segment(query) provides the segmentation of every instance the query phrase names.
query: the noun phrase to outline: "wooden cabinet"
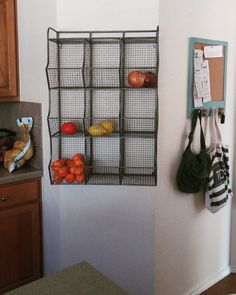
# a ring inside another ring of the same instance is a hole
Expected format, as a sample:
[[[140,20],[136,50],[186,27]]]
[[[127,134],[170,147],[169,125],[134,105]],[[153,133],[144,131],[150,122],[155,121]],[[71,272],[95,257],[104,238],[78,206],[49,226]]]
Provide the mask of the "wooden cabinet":
[[[16,0],[0,0],[0,101],[13,101],[18,100],[18,89],[19,91],[18,82],[18,61],[17,30],[16,4]]]
[[[17,182],[9,184],[0,185],[0,293],[7,291],[34,280],[38,279],[41,275],[41,245],[40,196],[40,189],[41,185],[39,177],[25,181]]]

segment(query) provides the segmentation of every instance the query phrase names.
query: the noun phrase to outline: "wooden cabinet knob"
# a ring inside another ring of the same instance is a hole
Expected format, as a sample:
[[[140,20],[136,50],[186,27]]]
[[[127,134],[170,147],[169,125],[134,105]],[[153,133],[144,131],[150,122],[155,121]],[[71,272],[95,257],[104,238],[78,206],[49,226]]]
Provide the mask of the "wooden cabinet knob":
[[[0,198],[2,202],[4,202],[8,200],[9,199],[5,196],[1,196]]]

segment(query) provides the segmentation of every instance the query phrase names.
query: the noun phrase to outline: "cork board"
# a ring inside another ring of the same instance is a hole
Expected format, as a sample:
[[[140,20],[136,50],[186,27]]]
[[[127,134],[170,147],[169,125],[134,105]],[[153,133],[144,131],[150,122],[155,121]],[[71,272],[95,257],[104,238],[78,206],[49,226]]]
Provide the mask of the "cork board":
[[[204,60],[208,60],[209,64],[210,79],[211,91],[211,97],[212,101],[223,101],[224,99],[224,67],[225,63],[224,61],[225,49],[223,46],[223,57],[213,58],[205,58],[203,57]],[[204,46],[210,46],[214,44],[199,43],[195,43],[194,49],[199,49],[204,50]]]
[[[204,50],[204,46],[210,46],[221,45],[223,48],[223,57],[211,58],[207,58],[203,57],[204,60],[208,60],[209,64],[210,81],[211,91],[211,101],[203,104],[203,107],[199,107],[204,109],[217,108],[225,108],[226,83],[226,75],[227,57],[227,53],[228,43],[224,41],[220,41],[205,39],[194,38],[190,38],[189,47],[189,62],[188,85],[188,108],[187,113],[188,117],[191,117],[193,109],[195,109],[193,101],[193,91],[194,79],[193,75],[194,71],[194,50],[199,49]]]

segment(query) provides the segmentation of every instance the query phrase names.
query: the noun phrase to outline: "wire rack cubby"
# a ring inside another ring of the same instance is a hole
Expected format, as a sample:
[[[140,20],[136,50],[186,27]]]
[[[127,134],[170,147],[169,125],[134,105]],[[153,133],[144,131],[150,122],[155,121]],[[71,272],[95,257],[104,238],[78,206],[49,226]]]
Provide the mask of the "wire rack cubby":
[[[51,28],[48,29],[48,61],[46,69],[49,92],[49,106],[48,121],[51,156],[49,166],[49,172],[51,183],[56,184],[51,165],[53,161],[63,158],[70,159],[76,152],[84,155],[84,166],[85,179],[82,184],[155,186],[157,182],[157,140],[158,118],[158,94],[157,85],[149,87],[133,88],[128,84],[128,76],[130,72],[136,70],[144,72],[151,72],[158,77],[159,53],[158,26],[156,30],[146,31],[57,31]],[[114,129],[112,133],[101,136],[91,136],[88,132],[89,127],[103,120],[109,120],[113,122]],[[77,127],[77,133],[70,135],[66,135],[61,132],[61,125],[66,122],[74,122]],[[65,179],[59,184],[68,184]]]

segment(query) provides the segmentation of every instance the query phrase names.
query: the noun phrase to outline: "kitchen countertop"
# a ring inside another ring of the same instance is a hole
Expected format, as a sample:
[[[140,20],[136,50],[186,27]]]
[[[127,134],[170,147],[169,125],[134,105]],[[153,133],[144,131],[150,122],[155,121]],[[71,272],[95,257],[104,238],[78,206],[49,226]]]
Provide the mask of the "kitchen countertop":
[[[94,268],[93,266],[86,262],[82,262],[70,267],[64,269],[53,274],[48,276],[16,289],[10,292],[6,293],[6,295],[56,295],[97,295],[129,295],[125,291],[101,273]]]
[[[9,173],[5,168],[1,167],[0,168],[0,184],[12,183],[13,182],[24,180],[32,178],[39,177],[43,176],[43,170],[28,166],[23,167],[18,169],[16,169],[11,173]]]

